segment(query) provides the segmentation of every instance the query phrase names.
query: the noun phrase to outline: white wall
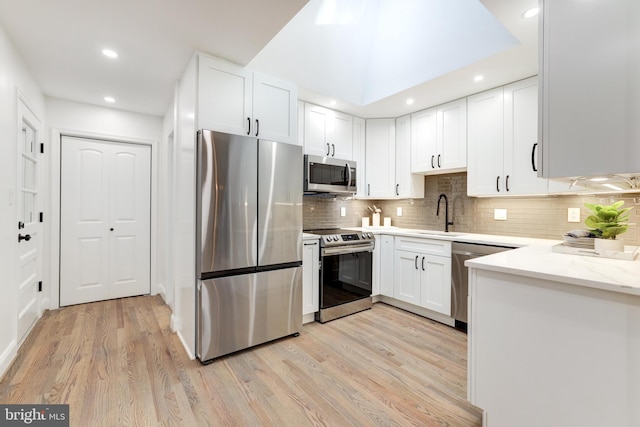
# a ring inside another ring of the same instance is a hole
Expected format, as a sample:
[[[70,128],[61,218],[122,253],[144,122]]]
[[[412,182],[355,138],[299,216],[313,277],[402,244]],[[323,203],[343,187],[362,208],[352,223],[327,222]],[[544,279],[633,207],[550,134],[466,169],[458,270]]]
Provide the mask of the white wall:
[[[48,264],[51,280],[45,282],[44,291],[49,297],[49,308],[59,308],[59,225],[60,199],[60,135],[77,135],[150,145],[152,150],[151,260],[151,294],[158,293],[156,276],[157,272],[157,253],[156,242],[157,238],[158,160],[159,143],[162,131],[162,118],[54,98],[46,98],[46,122],[47,136],[50,141],[50,161],[51,171],[49,204],[51,221],[45,223],[50,233],[49,251],[51,256]]]
[[[18,214],[16,205],[17,183],[16,177],[17,163],[17,89],[27,100],[40,120],[45,121],[44,97],[23,61],[2,28],[0,26],[0,296],[0,376],[4,373],[15,356],[17,349],[17,270],[17,222]]]
[[[174,201],[176,188],[174,184],[175,170],[175,146],[176,108],[174,101],[167,110],[163,119],[161,141],[159,149],[158,180],[158,238],[157,242],[158,254],[158,273],[157,277],[158,291],[166,303],[174,310],[174,270],[173,265],[174,253],[173,249],[174,231]]]

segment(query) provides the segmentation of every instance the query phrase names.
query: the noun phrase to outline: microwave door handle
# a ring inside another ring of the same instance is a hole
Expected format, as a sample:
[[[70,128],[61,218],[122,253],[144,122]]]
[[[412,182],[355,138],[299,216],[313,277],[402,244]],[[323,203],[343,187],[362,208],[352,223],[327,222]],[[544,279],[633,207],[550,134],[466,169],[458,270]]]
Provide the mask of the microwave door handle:
[[[347,184],[347,185],[346,189],[348,190],[351,184],[352,176],[351,168],[350,168],[349,164],[346,164],[346,169],[348,173]]]

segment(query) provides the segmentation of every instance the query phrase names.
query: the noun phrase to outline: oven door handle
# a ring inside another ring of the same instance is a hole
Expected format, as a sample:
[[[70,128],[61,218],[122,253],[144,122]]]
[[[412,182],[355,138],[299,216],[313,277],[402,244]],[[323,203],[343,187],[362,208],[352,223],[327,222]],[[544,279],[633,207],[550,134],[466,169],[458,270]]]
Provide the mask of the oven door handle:
[[[325,256],[338,255],[354,253],[365,252],[369,252],[373,251],[374,247],[374,243],[372,242],[366,245],[358,245],[342,247],[337,247],[323,248],[320,255]]]

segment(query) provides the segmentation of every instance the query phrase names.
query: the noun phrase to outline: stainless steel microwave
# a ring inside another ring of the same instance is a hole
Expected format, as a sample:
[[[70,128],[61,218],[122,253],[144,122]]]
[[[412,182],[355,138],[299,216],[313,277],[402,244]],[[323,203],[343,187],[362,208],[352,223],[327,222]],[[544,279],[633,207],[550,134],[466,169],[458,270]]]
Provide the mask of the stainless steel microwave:
[[[304,155],[304,191],[308,193],[324,193],[347,194],[353,194],[357,192],[356,175],[356,161],[342,160],[329,157],[325,157],[310,155]]]

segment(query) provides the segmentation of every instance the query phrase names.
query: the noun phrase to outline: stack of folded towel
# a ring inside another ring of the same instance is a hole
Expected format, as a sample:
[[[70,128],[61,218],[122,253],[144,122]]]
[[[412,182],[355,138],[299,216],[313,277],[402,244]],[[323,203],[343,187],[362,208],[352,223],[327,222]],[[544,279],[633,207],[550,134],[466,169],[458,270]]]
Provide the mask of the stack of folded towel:
[[[564,244],[567,246],[583,248],[594,248],[594,240],[597,236],[588,230],[574,230],[568,232],[564,234]]]

